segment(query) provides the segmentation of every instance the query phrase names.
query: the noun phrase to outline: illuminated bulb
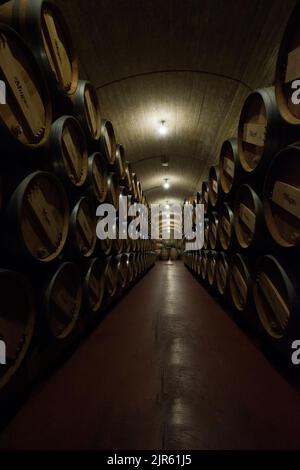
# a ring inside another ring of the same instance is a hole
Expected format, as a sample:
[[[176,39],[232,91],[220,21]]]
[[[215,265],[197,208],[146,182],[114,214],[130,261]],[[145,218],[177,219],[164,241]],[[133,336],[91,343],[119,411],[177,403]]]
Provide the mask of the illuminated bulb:
[[[166,124],[165,121],[161,121],[160,123],[159,130],[159,134],[163,136],[167,135],[168,131],[168,129],[165,124]]]
[[[165,181],[163,185],[164,189],[168,190],[170,188],[170,184],[168,180],[169,179],[165,179]]]
[[[170,205],[167,203],[165,207],[166,210],[169,210],[170,209]]]

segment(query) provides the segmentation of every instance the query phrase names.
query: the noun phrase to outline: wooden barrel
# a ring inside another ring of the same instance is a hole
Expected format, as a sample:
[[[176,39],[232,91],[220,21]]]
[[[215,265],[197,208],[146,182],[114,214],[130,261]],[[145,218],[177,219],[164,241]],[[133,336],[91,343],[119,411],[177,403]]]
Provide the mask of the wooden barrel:
[[[8,251],[12,250],[16,254],[24,255],[33,260],[45,263],[52,261],[58,257],[63,249],[67,238],[69,226],[69,207],[67,197],[61,184],[55,176],[49,173],[43,172],[35,172],[24,179],[13,194],[7,208],[7,218],[8,222],[7,233],[8,237],[7,242]]]
[[[105,282],[106,290],[110,298],[114,297],[116,295],[118,288],[119,283],[118,266],[118,262],[116,258],[112,256],[108,258],[107,258],[106,262],[105,273]]]
[[[204,206],[204,213],[207,214],[208,212],[209,194],[209,184],[208,182],[204,182],[202,183],[201,196],[202,203]]]
[[[94,258],[88,263],[84,278],[83,289],[84,301],[86,306],[89,311],[94,312],[98,312],[102,305],[104,294],[105,288],[104,265],[104,261],[98,258]]]
[[[224,251],[227,251],[233,247],[235,241],[234,236],[234,216],[233,212],[228,204],[225,202],[221,205],[218,216],[219,221],[218,226],[218,238],[221,246]]]
[[[107,120],[102,120],[101,124],[100,143],[100,152],[105,156],[106,160],[109,165],[115,165],[117,147],[115,135],[113,126],[111,122]]]
[[[220,179],[220,188],[223,194],[227,195],[231,195],[235,190],[240,182],[242,178],[242,169],[239,158],[238,149],[238,144],[237,139],[229,139],[224,142],[221,149],[219,165]]]
[[[82,129],[79,123],[74,117],[68,116],[62,116],[53,123],[50,136],[47,147],[47,166],[57,174],[63,182],[80,188],[86,181],[88,169],[88,154],[86,140]]]
[[[66,23],[58,7],[50,2],[42,0],[10,0],[0,7],[0,21],[10,23],[15,30],[16,28],[29,44],[43,70],[48,82],[52,88],[71,95],[76,90],[78,81],[78,64],[76,55],[73,46],[70,33]]]
[[[288,269],[280,262],[272,256],[264,256],[258,263],[256,271],[254,287],[254,299],[258,315],[263,326],[268,335],[275,340],[279,341],[284,339],[287,340],[287,352],[291,353],[291,344],[293,340],[299,339],[300,331],[299,310],[300,306],[299,295],[299,276]]]
[[[245,311],[250,302],[250,300],[252,293],[252,281],[249,268],[246,260],[243,256],[239,254],[235,254],[230,260],[229,269],[229,287],[231,299],[232,303],[237,310],[241,312]]]
[[[220,252],[217,256],[216,275],[216,284],[218,292],[221,296],[225,295],[227,291],[229,279],[229,261],[228,256],[224,253]]]
[[[132,167],[130,163],[131,162],[126,162],[126,175],[125,177],[126,185],[130,193],[132,190]]]
[[[218,207],[217,206],[220,198],[220,177],[219,168],[216,166],[211,166],[209,172],[209,201],[210,203],[212,208]]]
[[[108,187],[107,196],[107,202],[111,204],[117,209],[119,208],[119,197],[120,193],[119,192],[119,183],[117,175],[115,173],[111,173],[108,175],[107,182]]]
[[[217,248],[218,244],[218,225],[219,223],[218,218],[218,214],[214,212],[211,212],[209,216],[209,231],[208,235],[209,243],[211,250],[215,250]]]
[[[76,92],[72,96],[72,98],[74,113],[76,117],[80,123],[88,138],[92,142],[96,142],[99,140],[101,131],[101,120],[100,107],[96,89],[89,81],[79,80]]]
[[[133,261],[134,263],[133,254],[131,253],[126,253],[125,256],[126,256],[127,272],[128,284],[130,284],[133,282],[134,278],[134,272]]]
[[[261,168],[265,170],[271,159],[287,139],[285,136],[286,129],[282,119],[278,111],[276,102],[275,93],[273,88],[265,88],[251,93],[246,100],[243,107],[240,118],[238,132],[238,148],[241,165],[246,172],[251,173]]]
[[[201,269],[201,277],[204,282],[207,278],[207,274],[208,256],[208,252],[209,251],[205,250],[203,251],[202,252]]]
[[[207,218],[205,218],[204,223],[204,249],[207,250],[209,246],[209,219]]]
[[[113,250],[115,254],[120,254],[124,251],[125,247],[125,244],[126,240],[120,238],[120,235],[119,220],[117,217],[116,222],[116,237],[113,241]],[[123,228],[126,229],[126,227]],[[122,231],[122,228],[121,229]]]
[[[208,251],[207,256],[207,278],[209,286],[211,286],[211,287],[215,284],[216,278],[217,256],[218,258],[217,252],[213,251]]]
[[[135,202],[138,202],[138,190],[137,186],[138,182],[136,173],[132,173],[132,194]]]
[[[121,288],[121,289],[125,289],[128,286],[129,282],[130,275],[128,275],[128,273],[127,256],[125,254],[121,254],[117,256],[116,255],[119,284]]]
[[[200,250],[198,253],[198,257],[196,269],[196,274],[199,276],[201,276],[202,260],[202,253]]]
[[[172,261],[176,261],[178,258],[178,251],[177,249],[173,247],[173,248],[170,249],[170,258]]]
[[[100,240],[100,249],[103,255],[104,254],[106,256],[110,255],[112,251],[113,247],[113,240],[107,238],[104,240]]]
[[[260,199],[254,191],[249,185],[242,185],[237,192],[234,213],[234,224],[236,237],[240,246],[245,249],[257,247],[260,241],[264,244],[266,242],[265,237],[263,207]]]
[[[170,256],[170,250],[168,248],[164,247],[163,249],[162,247],[160,258],[163,261],[168,261]]]
[[[126,178],[126,170],[127,166],[126,161],[125,149],[122,144],[118,144],[116,147],[116,163],[115,161],[116,166],[116,170],[118,177],[120,181],[125,182]]]
[[[282,247],[295,247],[300,245],[300,163],[300,145],[294,145],[282,150],[274,159],[270,167],[265,181],[264,194],[263,198],[266,224],[274,240]]]
[[[300,112],[299,105],[293,103],[292,99],[293,93],[297,90],[292,86],[293,82],[300,79],[299,53],[300,39],[299,27],[300,11],[300,6],[297,2],[295,9],[292,11],[281,42],[277,59],[275,78],[275,83],[276,97],[279,111],[287,123],[299,125],[300,123]]]
[[[81,307],[83,293],[81,275],[78,267],[73,263],[67,262],[62,264],[48,283],[44,295],[43,320],[48,332],[56,339],[64,339],[72,333],[78,319]]]
[[[97,240],[96,235],[96,219],[94,213],[93,207],[87,197],[83,197],[78,201],[73,210],[70,217],[70,227],[68,241],[68,254],[72,257],[89,258],[94,252]]]
[[[8,383],[18,370],[29,348],[33,334],[36,316],[33,292],[26,279],[18,273],[6,270],[0,269],[0,287],[1,305],[0,322],[1,340],[5,342],[6,348],[5,354],[6,364],[0,364],[0,391]]]
[[[6,104],[0,104],[0,130],[1,146],[10,150],[13,144],[15,147],[32,149],[42,147],[47,141],[51,130],[52,114],[50,96],[43,76],[40,72],[36,62],[29,48],[17,34],[12,30],[4,25],[0,25],[1,42],[0,53],[1,68],[2,72],[1,77],[6,87]],[[2,162],[1,165],[6,164],[6,162]]]
[[[94,198],[98,203],[102,203],[106,200],[108,191],[107,171],[105,163],[100,153],[94,153],[89,157],[88,162],[88,170],[86,182],[85,186],[87,190]]]

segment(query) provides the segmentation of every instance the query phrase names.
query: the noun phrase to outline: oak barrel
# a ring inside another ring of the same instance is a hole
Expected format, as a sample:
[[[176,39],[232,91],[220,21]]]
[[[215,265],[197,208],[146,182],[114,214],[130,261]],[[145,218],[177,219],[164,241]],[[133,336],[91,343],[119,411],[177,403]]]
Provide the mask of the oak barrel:
[[[104,261],[98,258],[94,258],[89,262],[85,271],[84,281],[83,286],[83,291],[84,301],[89,311],[98,312],[102,305],[104,294],[105,289],[104,266]]]
[[[252,188],[248,185],[242,185],[239,189],[236,195],[234,214],[234,219],[235,233],[239,244],[243,249],[254,248],[259,248],[259,242],[261,242],[261,246],[266,243],[263,210],[263,206],[261,200]]]
[[[100,153],[97,152],[89,156],[88,161],[88,168],[87,177],[86,181],[85,186],[87,190],[94,198],[98,203],[102,203],[106,200],[107,196],[108,189],[107,172],[106,165],[103,158]]]
[[[89,81],[79,80],[76,92],[72,96],[72,98],[74,113],[76,117],[80,123],[86,135],[90,141],[95,142],[99,141],[101,130],[101,121],[100,106],[96,90],[94,86]]]
[[[111,122],[107,120],[102,120],[101,123],[100,141],[99,142],[100,148],[100,152],[105,156],[106,160],[109,165],[114,165],[116,158],[116,153],[117,147],[115,135],[113,126]]]
[[[216,166],[211,166],[209,170],[209,201],[212,208],[216,208],[219,202],[220,196],[220,177],[219,168]]]
[[[96,219],[92,205],[87,197],[82,197],[77,203],[73,209],[70,218],[70,224],[69,235],[67,245],[67,251],[70,257],[88,258],[93,255],[96,245],[97,238],[96,235]]]
[[[224,251],[227,251],[233,247],[235,241],[234,234],[235,234],[234,229],[234,215],[228,203],[224,202],[221,206],[218,215],[218,221],[219,219],[218,228],[218,238],[221,246]]]
[[[218,244],[218,223],[219,225],[218,214],[215,212],[211,212],[209,216],[209,231],[208,235],[209,243],[211,250],[215,250],[217,248]]]
[[[219,166],[220,178],[220,188],[224,195],[230,195],[234,192],[241,180],[242,176],[242,169],[239,158],[238,149],[238,144],[237,139],[229,139],[224,142],[221,149],[220,156]]]
[[[249,305],[252,292],[252,279],[250,274],[250,270],[246,258],[239,254],[235,254],[235,255],[231,257],[229,268],[229,288],[230,292],[231,300],[234,306],[238,311],[242,312],[246,310]]]

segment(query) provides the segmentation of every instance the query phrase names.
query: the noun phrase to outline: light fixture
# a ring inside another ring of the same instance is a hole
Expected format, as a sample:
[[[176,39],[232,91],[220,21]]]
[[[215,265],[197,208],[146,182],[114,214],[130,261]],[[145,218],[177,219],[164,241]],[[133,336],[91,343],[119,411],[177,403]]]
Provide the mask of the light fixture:
[[[166,126],[166,121],[162,120],[161,122],[160,120],[159,133],[161,136],[165,136],[168,132],[168,128]]]
[[[168,190],[170,188],[170,184],[168,178],[165,178],[164,183],[163,185],[164,189]]]
[[[165,209],[168,210],[170,209],[170,204],[169,206],[168,200],[165,206]]]

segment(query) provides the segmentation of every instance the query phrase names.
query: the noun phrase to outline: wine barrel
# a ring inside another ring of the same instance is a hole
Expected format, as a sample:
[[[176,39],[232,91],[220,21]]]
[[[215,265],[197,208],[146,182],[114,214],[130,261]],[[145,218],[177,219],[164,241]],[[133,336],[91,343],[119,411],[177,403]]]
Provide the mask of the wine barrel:
[[[134,263],[133,254],[131,253],[127,253],[125,254],[126,258],[127,270],[128,284],[130,284],[133,282],[134,278],[134,274],[133,261]]]
[[[204,282],[207,278],[207,274],[208,256],[208,252],[209,251],[205,250],[203,252],[202,250],[201,268],[201,277]]]
[[[70,227],[67,245],[67,249],[69,256],[73,257],[88,258],[94,253],[97,239],[96,236],[96,221],[93,208],[88,198],[84,197],[78,201],[73,210],[70,217]]]
[[[202,260],[202,253],[200,250],[198,253],[198,257],[196,269],[196,274],[199,276],[201,276]]]
[[[104,262],[98,258],[94,258],[88,263],[84,279],[83,290],[84,301],[89,311],[94,312],[98,312],[102,305],[104,294],[105,289],[104,266]]]
[[[228,285],[229,277],[229,261],[228,256],[224,253],[220,252],[217,256],[216,272],[215,277],[216,275],[216,284],[218,292],[222,297],[226,294]]]
[[[94,199],[99,203],[103,203],[107,198],[108,188],[107,174],[106,165],[100,153],[93,153],[88,159],[88,170],[86,182],[85,186],[89,194],[93,195]]]
[[[209,246],[209,220],[210,219],[206,218],[204,220],[204,249],[207,250]]]
[[[121,288],[121,289],[125,289],[128,286],[129,282],[128,268],[127,261],[127,257],[125,254],[121,254],[117,256],[116,257],[118,274],[119,284]]]
[[[115,165],[117,145],[113,126],[111,122],[106,120],[101,120],[100,147],[100,152],[105,156],[106,160],[109,165]]]
[[[119,221],[118,217],[116,220],[116,237],[113,241],[113,250],[115,254],[120,254],[124,251],[125,247],[125,244],[126,240],[120,238]],[[125,229],[126,231],[126,227],[124,227]],[[122,228],[121,229],[122,231]]]
[[[170,258],[173,262],[174,261],[178,260],[178,250],[175,248],[171,248],[170,251]]]
[[[251,173],[260,169],[265,170],[271,159],[288,138],[288,134],[286,128],[277,108],[275,93],[273,88],[264,88],[251,93],[246,100],[243,107],[240,118],[238,132],[238,148],[241,165],[247,173]]]
[[[138,202],[138,188],[137,186],[138,182],[136,173],[133,173],[132,176],[132,194],[135,202]]]
[[[110,255],[112,251],[113,247],[113,240],[107,238],[104,240],[100,240],[100,247],[102,254],[104,254],[106,256]]]
[[[77,87],[78,81],[78,61],[73,46],[70,33],[67,25],[58,7],[49,1],[39,0],[11,0],[0,6],[0,21],[8,23],[24,37],[28,43],[53,90],[58,90],[67,94],[73,94]]]
[[[236,309],[241,312],[245,311],[250,302],[250,298],[252,294],[252,281],[249,269],[247,262],[245,258],[239,254],[235,254],[230,260],[229,269],[229,287],[231,299],[233,304]]]
[[[202,202],[202,203],[204,206],[204,213],[207,214],[208,212],[209,194],[209,183],[207,182],[203,182],[202,185],[201,193],[202,197],[201,196]]]
[[[211,286],[211,287],[215,284],[216,278],[217,257],[217,252],[213,251],[208,251],[207,256],[207,278],[209,286]]]
[[[238,149],[238,144],[237,139],[229,139],[224,142],[221,149],[220,156],[219,166],[220,178],[220,188],[223,194],[227,195],[231,195],[235,190],[241,181],[242,177],[242,169],[239,158]]]
[[[295,274],[292,270],[288,269],[278,260],[272,256],[267,255],[260,259],[257,266],[256,271],[254,287],[254,299],[258,315],[265,330],[272,339],[276,341],[286,340],[289,353],[291,350],[292,340],[299,339],[300,331],[299,310],[300,306],[299,293],[299,276]]]
[[[163,261],[168,261],[170,256],[170,250],[167,248],[163,248],[161,251],[160,259]]]
[[[117,175],[115,173],[111,173],[108,175],[107,182],[108,187],[107,196],[107,202],[111,204],[117,209],[119,208],[119,195],[120,197],[119,188],[119,183]]]
[[[126,162],[126,174],[125,178],[126,184],[127,187],[130,192],[132,191],[132,167],[130,163],[131,162]]]
[[[25,278],[21,274],[11,271],[0,269],[0,287],[1,305],[0,322],[1,340],[6,344],[6,364],[0,365],[0,390],[2,390],[17,372],[25,357],[30,345],[32,339],[36,316],[36,311],[32,289]]]
[[[209,231],[208,235],[209,243],[211,250],[215,250],[217,248],[218,244],[218,225],[219,223],[218,218],[218,214],[214,212],[211,212],[209,216]]]
[[[83,293],[81,276],[78,268],[74,263],[66,262],[61,265],[54,275],[49,281],[44,294],[43,319],[48,332],[56,339],[61,340],[69,336],[73,331],[78,319],[81,307]]]
[[[74,117],[68,116],[62,116],[53,123],[46,151],[47,155],[47,166],[57,174],[63,182],[80,188],[86,181],[88,169],[88,154],[86,140],[82,129],[79,123]]]
[[[300,145],[295,145],[282,150],[275,158],[270,167],[265,181],[264,194],[264,210],[266,223],[270,233],[276,243],[283,247],[288,248],[300,246]]]
[[[101,131],[101,122],[100,107],[96,89],[89,81],[79,80],[76,92],[72,96],[72,101],[73,105],[74,113],[76,117],[80,123],[86,135],[91,142],[96,142],[99,140]]]
[[[218,217],[219,221],[218,226],[218,238],[221,246],[224,251],[230,250],[234,245],[235,240],[234,237],[234,216],[233,212],[228,204],[224,202],[221,206],[219,212]]]
[[[217,166],[211,166],[209,172],[209,201],[210,203],[212,208],[216,208],[219,202],[220,196],[220,175],[219,170]]]
[[[52,261],[58,257],[63,249],[67,238],[69,225],[69,207],[67,197],[61,184],[55,176],[49,173],[43,172],[36,172],[26,177],[17,188],[13,194],[8,204],[6,213],[8,224],[7,231],[7,248],[10,253],[24,255],[29,259],[45,263]]]
[[[0,25],[1,42],[0,53],[1,68],[2,72],[1,76],[7,88],[6,99],[6,104],[0,104],[0,130],[1,146],[9,150],[14,146],[17,151],[21,149],[34,149],[43,146],[48,140],[51,128],[52,116],[52,110],[49,92],[43,76],[40,71],[30,49],[16,33],[5,25]],[[2,160],[1,166],[8,163]]]
[[[235,233],[239,244],[242,248],[246,249],[255,247],[259,248],[259,242],[266,243],[265,236],[263,208],[262,203],[260,199],[254,191],[249,185],[242,185],[237,192],[234,213],[234,221]]]
[[[118,262],[116,258],[111,256],[106,261],[105,276],[105,280],[106,290],[108,294],[111,298],[115,296],[117,292],[118,288],[119,281],[118,272]]]
[[[118,177],[120,181],[125,182],[126,178],[126,167],[127,169],[126,161],[125,150],[123,146],[124,145],[118,144],[116,147],[116,170]]]
[[[275,78],[275,87],[277,103],[281,115],[287,123],[298,125],[300,124],[300,112],[299,105],[292,103],[292,97],[295,90],[292,86],[293,82],[300,79],[299,53],[300,39],[299,27],[300,13],[300,5],[297,3],[290,16],[289,20],[282,38],[277,59]]]

